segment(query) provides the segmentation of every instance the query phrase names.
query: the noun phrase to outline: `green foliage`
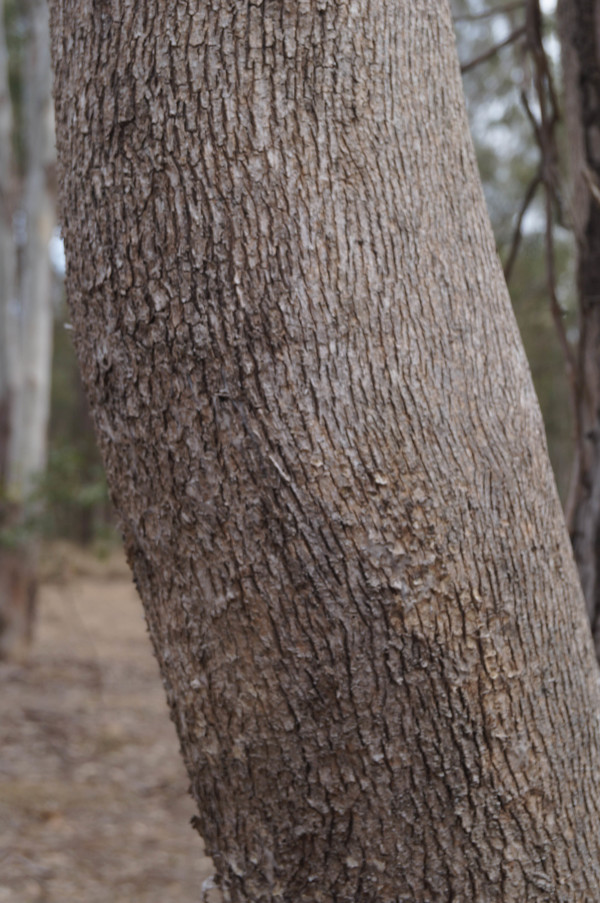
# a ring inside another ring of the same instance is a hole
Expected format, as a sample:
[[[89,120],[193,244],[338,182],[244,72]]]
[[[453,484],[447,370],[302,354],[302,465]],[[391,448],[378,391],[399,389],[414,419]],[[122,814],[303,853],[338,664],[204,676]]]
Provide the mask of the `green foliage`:
[[[39,480],[34,491],[22,506],[17,507],[5,498],[0,500],[0,547],[13,549],[25,548],[36,538],[53,539],[62,538],[85,544],[100,540],[114,544],[119,540],[112,519],[112,515],[103,468],[100,463],[90,459],[81,449],[66,444],[61,446],[55,445],[50,451],[46,470]]]
[[[15,518],[12,515],[11,507],[5,498],[0,498],[0,549],[7,549],[14,550],[27,548],[31,542],[39,533],[38,525],[34,517],[29,514]]]
[[[85,451],[70,444],[55,445],[50,450],[46,472],[38,485],[37,496],[41,503],[37,523],[40,533],[48,539],[59,537],[87,543],[109,531],[109,499],[102,465],[89,458]]]

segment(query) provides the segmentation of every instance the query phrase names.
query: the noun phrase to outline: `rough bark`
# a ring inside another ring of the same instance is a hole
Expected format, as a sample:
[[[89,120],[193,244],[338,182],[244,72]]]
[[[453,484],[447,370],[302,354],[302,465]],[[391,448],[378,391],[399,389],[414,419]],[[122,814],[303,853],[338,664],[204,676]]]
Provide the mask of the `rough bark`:
[[[141,0],[53,0],[52,23],[68,291],[78,351],[113,494],[199,811],[198,821],[227,900],[326,903],[421,901],[597,901],[600,897],[599,702],[594,657],[578,581],[547,457],[542,423],[498,262],[468,133],[449,12],[442,0],[391,3],[265,0],[261,3]]]
[[[577,244],[577,281],[579,312],[578,395],[576,417],[577,440],[575,469],[567,512],[569,526],[597,652],[600,660],[600,30],[600,3],[596,0],[559,0],[558,17],[565,87],[565,112],[569,142],[569,161],[572,181],[571,214]]]

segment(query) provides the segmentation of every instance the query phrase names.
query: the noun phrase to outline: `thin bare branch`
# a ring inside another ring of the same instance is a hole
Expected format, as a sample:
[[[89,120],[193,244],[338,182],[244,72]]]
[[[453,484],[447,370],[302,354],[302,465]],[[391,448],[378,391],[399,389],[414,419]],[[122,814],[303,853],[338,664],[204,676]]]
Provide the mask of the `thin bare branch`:
[[[546,227],[545,234],[547,282],[551,305],[551,311],[560,345],[564,356],[569,392],[569,396],[573,414],[574,457],[573,468],[565,508],[565,516],[570,535],[573,527],[583,455],[583,442],[580,397],[582,389],[578,365],[579,361],[577,353],[569,343],[564,322],[564,312],[559,303],[556,292],[554,245],[554,236],[552,216],[552,191],[546,182]]]
[[[536,86],[539,97],[549,102],[550,113],[553,123],[560,119],[560,109],[554,84],[551,68],[543,42],[542,34],[543,18],[539,0],[526,0],[526,14],[527,48],[534,62],[536,79]],[[542,120],[546,114],[545,103],[541,105]]]
[[[508,14],[524,8],[525,4],[524,0],[517,0],[517,2],[508,3],[501,6],[491,8],[482,12],[458,15],[453,18],[455,23],[466,21],[471,22],[486,19],[498,15]]]
[[[541,138],[540,125],[532,110],[525,90],[523,89],[520,93],[520,98],[527,116],[531,124],[536,142],[541,149]]]
[[[521,38],[526,32],[526,26],[523,25],[513,31],[507,38],[495,45],[489,48],[482,54],[466,63],[461,65],[461,73],[464,74],[470,71],[477,66],[491,58],[500,50]]]
[[[530,183],[520,208],[514,230],[509,254],[504,269],[505,281],[509,282],[517,256],[522,237],[522,225],[524,217],[534,197],[538,187],[542,182],[542,176],[539,170]]]
[[[553,216],[553,203],[560,209],[558,165],[558,153],[556,137],[556,127],[560,115],[550,67],[542,39],[542,18],[539,0],[526,0],[526,51],[533,68],[531,81],[539,112],[539,117],[534,114],[525,87],[521,92],[521,98],[525,112],[530,122],[540,154],[540,165],[539,176],[544,185],[546,221],[545,235],[546,273],[551,311],[565,360],[574,414],[577,418],[578,402],[577,367],[576,356],[567,339],[563,316],[556,292]]]
[[[545,240],[547,286],[550,299],[551,311],[560,345],[564,355],[574,416],[577,418],[578,404],[578,386],[576,357],[567,337],[564,321],[564,312],[559,303],[556,291],[554,241],[552,203],[552,192],[546,184],[546,200],[545,207],[546,217]]]
[[[573,460],[564,509],[565,522],[570,536],[573,537],[575,517],[577,507],[579,499],[582,464],[581,458],[580,443],[576,441]]]

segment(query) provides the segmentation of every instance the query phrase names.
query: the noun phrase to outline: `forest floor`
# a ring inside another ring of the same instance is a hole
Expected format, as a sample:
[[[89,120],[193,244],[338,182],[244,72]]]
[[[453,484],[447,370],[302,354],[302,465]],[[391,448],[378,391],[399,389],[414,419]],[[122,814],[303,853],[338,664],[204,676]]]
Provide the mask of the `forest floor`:
[[[188,784],[143,618],[141,605],[122,556],[116,553],[103,562],[69,547],[56,546],[46,555],[35,643],[27,663],[0,665],[0,903],[200,903],[202,883],[212,874],[212,862],[203,853],[201,841],[189,822],[196,808],[187,793]]]

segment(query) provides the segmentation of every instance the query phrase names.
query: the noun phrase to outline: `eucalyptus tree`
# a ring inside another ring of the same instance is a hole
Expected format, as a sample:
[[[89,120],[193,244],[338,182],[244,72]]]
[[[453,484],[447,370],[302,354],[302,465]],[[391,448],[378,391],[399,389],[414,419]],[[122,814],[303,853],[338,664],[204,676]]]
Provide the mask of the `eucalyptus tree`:
[[[470,140],[448,5],[440,0],[380,4],[359,0],[167,2],[163,0],[53,0],[51,8],[68,293],[78,352],[112,492],[199,810],[196,823],[215,862],[219,885],[229,901],[487,901],[596,900],[600,894],[600,713],[594,656],[579,585],[546,450],[542,421],[499,264]]]
[[[35,539],[25,530],[37,481],[46,462],[46,436],[49,406],[52,336],[52,278],[48,247],[55,223],[53,114],[51,87],[48,10],[45,0],[28,0],[17,5],[0,1],[0,657],[17,653],[30,638],[36,587]],[[18,84],[18,92],[11,92],[9,51],[5,33],[6,14],[19,25],[12,82]],[[18,104],[13,103],[13,93],[18,93]]]

